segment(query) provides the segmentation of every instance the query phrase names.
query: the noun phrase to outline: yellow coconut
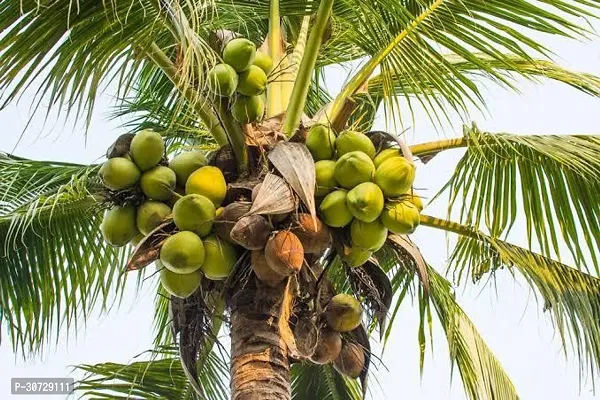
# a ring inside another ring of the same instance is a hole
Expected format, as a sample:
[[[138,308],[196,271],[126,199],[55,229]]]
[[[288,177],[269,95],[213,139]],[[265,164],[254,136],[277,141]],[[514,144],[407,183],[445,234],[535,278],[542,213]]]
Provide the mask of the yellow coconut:
[[[237,89],[238,93],[240,93],[246,96],[257,96],[261,94],[266,90],[267,82],[267,77],[264,71],[258,66],[252,65],[245,71],[240,73],[239,78]]]
[[[355,379],[359,377],[365,365],[365,356],[363,351],[359,345],[348,342],[343,344],[342,348],[338,357],[334,361],[334,368],[340,373],[351,378]]]
[[[265,107],[265,101],[262,95],[246,97],[248,96],[238,95],[233,104],[231,111],[234,118],[239,122],[243,124],[247,124],[259,121],[263,118]]]
[[[360,325],[362,318],[362,309],[359,301],[353,296],[349,294],[337,294],[329,301],[324,311],[324,315],[328,325],[337,332],[348,332],[353,330]]]
[[[237,253],[234,246],[222,240],[215,235],[210,235],[204,239],[205,259],[201,267],[202,271],[207,278],[213,280],[221,280],[227,278],[233,269],[237,261]]]
[[[157,259],[156,263],[159,270],[161,284],[166,291],[173,296],[181,298],[186,298],[192,295],[196,291],[200,284],[201,280],[201,276],[200,269],[188,274],[181,274],[172,272],[166,268]]]
[[[253,63],[256,56],[256,46],[250,41],[244,38],[237,38],[228,42],[223,51],[223,61],[233,67],[238,72],[246,71]]]
[[[273,68],[273,61],[271,57],[266,53],[257,50],[256,55],[253,64],[257,66],[263,70],[267,75],[270,73]]]
[[[142,130],[133,137],[130,147],[130,155],[135,163],[141,171],[146,171],[156,166],[160,162],[164,155],[165,149],[163,138],[160,134],[151,130]]]
[[[158,226],[162,223],[166,216],[171,215],[171,208],[167,205],[161,202],[147,200],[138,207],[136,219],[137,227],[143,235],[147,235]]]
[[[216,207],[220,206],[225,198],[227,190],[227,185],[223,174],[219,168],[212,166],[206,166],[200,168],[192,173],[187,180],[185,190],[187,194],[200,194],[210,199]]]
[[[335,179],[334,174],[336,162],[332,160],[323,160],[315,162],[315,174],[316,180],[315,195],[319,197],[324,196],[334,190],[338,184]]]
[[[228,97],[232,96],[235,92],[238,85],[238,75],[234,68],[227,64],[220,63],[214,66],[208,74],[208,81],[209,87],[213,93],[217,95],[217,96]]]
[[[388,159],[394,157],[404,157],[399,149],[392,148],[388,148],[383,150],[378,153],[374,159],[374,163],[376,168],[382,163]]]
[[[202,195],[196,194],[191,194],[181,197],[175,204],[173,210],[173,218],[175,223],[180,230],[192,231],[201,237],[207,236],[210,232],[213,226],[213,222],[216,216],[216,212],[215,207],[211,200]]]
[[[99,171],[99,175],[103,182],[104,186],[111,190],[121,190],[132,186],[137,183],[141,174],[139,169],[133,162],[126,158],[122,157],[116,157],[108,160],[103,164]]]
[[[329,363],[335,360],[339,356],[342,346],[342,341],[341,336],[339,333],[329,329],[325,329],[320,332],[320,336],[315,349],[310,358],[311,361],[316,364],[321,365]]]
[[[351,189],[361,183],[370,181],[375,171],[375,168],[373,162],[368,155],[360,151],[353,151],[345,154],[337,160],[334,171],[334,176],[337,182],[343,187],[347,189]]]
[[[188,274],[198,270],[202,265],[205,259],[205,250],[202,240],[195,233],[188,231],[181,231],[171,236],[164,241],[160,250],[160,260],[166,268],[175,273],[184,274]]]
[[[292,231],[298,238],[302,244],[305,253],[312,254],[320,254],[330,246],[332,240],[330,231],[327,226],[322,223],[321,220],[315,217],[315,220],[310,214],[304,213],[297,214],[297,224],[293,226]]]
[[[379,250],[385,243],[388,233],[388,229],[377,219],[371,222],[364,222],[356,218],[352,223],[350,229],[352,243],[353,247],[356,247],[374,252]]]
[[[360,151],[368,155],[372,159],[375,157],[376,151],[374,146],[370,139],[365,134],[358,132],[347,130],[342,132],[337,138],[335,143],[338,157],[340,157],[349,152]]]
[[[342,252],[340,255],[343,261],[351,267],[353,268],[358,267],[362,265],[368,261],[372,254],[372,251],[368,250],[355,246],[350,247],[348,246],[344,246]]]
[[[393,157],[384,161],[377,169],[374,176],[374,181],[382,190],[386,197],[397,197],[407,192],[413,184],[415,177],[415,166],[404,157]]]
[[[269,265],[264,254],[264,250],[253,250],[251,253],[251,260],[252,268],[255,274],[260,281],[263,282],[269,286],[274,287],[280,284],[286,277],[286,276],[281,275],[272,269]]]
[[[177,180],[177,185],[181,187],[185,187],[188,178],[193,172],[202,167],[207,165],[207,159],[202,151],[190,151],[177,154],[169,163],[169,167],[175,172]]]
[[[274,235],[267,243],[265,247],[265,256],[270,268],[280,275],[285,276],[289,276],[299,271],[302,267],[304,260],[304,252],[302,244],[296,235],[287,230],[283,230]]]
[[[319,208],[321,216],[326,225],[333,227],[343,227],[349,224],[352,220],[353,216],[347,205],[347,191],[341,189],[329,193],[322,201]]]
[[[136,209],[132,206],[127,206],[123,207],[115,206],[105,213],[101,226],[101,231],[106,242],[113,246],[118,247],[126,245],[131,240],[139,233],[136,224]]]
[[[385,227],[390,231],[397,234],[408,234],[413,232],[419,224],[420,220],[420,216],[418,208],[413,203],[408,200],[402,200],[404,201],[392,202],[388,202],[385,206],[380,218]]]
[[[309,130],[306,139],[306,145],[312,156],[315,161],[324,160],[329,160],[334,158],[336,137],[331,128],[322,124],[315,124]]]
[[[360,184],[348,192],[347,199],[347,206],[353,216],[358,219],[364,222],[372,222],[376,220],[382,212],[384,205],[384,197],[380,188],[375,184],[371,182],[366,182]]]
[[[415,205],[419,211],[419,212],[423,210],[424,206],[423,202],[420,196],[411,193],[411,191],[410,191],[407,193],[409,201]]]
[[[163,166],[157,166],[143,173],[140,182],[143,193],[150,199],[161,201],[167,201],[172,197],[176,183],[176,176],[174,171],[167,167]]]

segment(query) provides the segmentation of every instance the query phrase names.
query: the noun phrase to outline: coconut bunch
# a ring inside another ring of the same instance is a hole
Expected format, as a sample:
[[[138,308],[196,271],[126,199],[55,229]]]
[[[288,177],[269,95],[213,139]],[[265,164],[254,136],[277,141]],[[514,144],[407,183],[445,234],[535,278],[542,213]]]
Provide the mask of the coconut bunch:
[[[208,83],[211,90],[217,96],[229,99],[232,116],[239,122],[245,124],[256,122],[263,118],[265,106],[265,99],[264,94],[267,86],[268,76],[273,67],[273,61],[267,54],[256,50],[255,44],[244,38],[236,38],[229,41],[224,47],[222,54],[222,62],[214,66],[208,74]]]
[[[330,227],[340,229],[349,240],[340,246],[339,253],[346,263],[353,267],[362,265],[369,259],[372,253],[380,249],[386,241],[389,232],[397,234],[408,234],[413,232],[419,224],[419,215],[422,205],[420,199],[412,194],[412,187],[415,177],[415,167],[411,160],[406,159],[398,148],[387,148],[377,152],[375,145],[364,133],[346,130],[336,136],[331,128],[325,125],[317,124],[309,129],[306,139],[306,145],[315,161],[316,188],[315,194],[320,202],[319,213],[324,223]]]

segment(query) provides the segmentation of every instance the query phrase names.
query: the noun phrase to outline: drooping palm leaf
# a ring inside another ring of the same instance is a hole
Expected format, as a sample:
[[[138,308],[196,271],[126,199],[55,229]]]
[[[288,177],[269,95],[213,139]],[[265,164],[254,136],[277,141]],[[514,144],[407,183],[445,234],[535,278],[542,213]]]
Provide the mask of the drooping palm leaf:
[[[339,374],[331,365],[326,365],[320,366],[307,364],[294,364],[291,371],[292,377],[292,399],[297,400],[322,399],[339,400],[358,400],[362,399],[362,394],[360,386],[356,380],[348,379]]]

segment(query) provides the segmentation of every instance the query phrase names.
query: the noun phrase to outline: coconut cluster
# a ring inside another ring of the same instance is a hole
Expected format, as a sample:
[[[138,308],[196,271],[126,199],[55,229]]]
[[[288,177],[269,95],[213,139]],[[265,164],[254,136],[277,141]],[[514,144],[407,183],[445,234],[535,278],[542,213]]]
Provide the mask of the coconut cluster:
[[[231,113],[238,122],[246,124],[260,121],[264,115],[265,103],[264,95],[266,88],[269,74],[273,67],[273,61],[267,54],[257,51],[255,44],[244,38],[237,38],[228,42],[223,49],[222,58],[223,62],[214,66],[208,75],[208,83],[211,90],[217,96],[230,99]]]
[[[208,164],[205,154],[201,151],[189,151],[180,153],[169,161],[165,158],[165,142],[160,134],[150,130],[143,130],[133,136],[127,148],[107,160],[99,170],[99,174],[105,187],[116,194],[123,193],[136,189],[143,194],[143,199],[136,202],[137,206],[127,204],[114,206],[106,212],[101,227],[104,239],[112,246],[121,247],[129,243],[136,244],[171,217],[179,230],[164,241],[160,250],[160,259],[157,263],[163,287],[172,295],[184,298],[192,294],[199,285],[201,276],[214,280],[221,280],[228,276],[237,260],[237,252],[235,246],[220,239],[212,230],[217,211],[226,196],[227,186],[221,170]]]
[[[400,234],[410,234],[418,227],[422,205],[421,200],[411,192],[415,176],[415,166],[411,161],[405,158],[399,149],[389,147],[378,152],[372,141],[363,133],[347,130],[336,136],[332,129],[325,125],[318,124],[311,127],[307,133],[306,144],[315,162],[316,185],[315,193],[320,202],[319,213],[324,223],[330,227],[341,229],[349,239],[340,251],[342,257],[346,263],[353,267],[362,265],[369,259],[372,253],[380,249],[386,241],[389,232]]]

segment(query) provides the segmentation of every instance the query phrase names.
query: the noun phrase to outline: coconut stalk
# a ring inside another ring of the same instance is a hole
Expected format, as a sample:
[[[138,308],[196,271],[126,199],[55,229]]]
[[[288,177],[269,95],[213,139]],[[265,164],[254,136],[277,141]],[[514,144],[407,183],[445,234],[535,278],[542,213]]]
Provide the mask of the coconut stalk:
[[[236,121],[233,118],[227,107],[227,102],[223,99],[219,99],[219,116],[221,123],[225,128],[227,137],[230,144],[236,160],[237,168],[239,174],[246,172],[248,168],[248,157],[247,148],[245,140],[245,136],[240,124]]]
[[[464,147],[468,146],[468,138],[462,137],[463,138],[449,139],[443,140],[423,143],[411,146],[410,147],[411,152],[415,156],[419,156],[434,155],[442,151],[452,149]]]
[[[316,63],[318,54],[331,12],[334,0],[322,0],[319,5],[314,24],[310,33],[294,85],[284,121],[282,130],[288,137],[291,136],[299,125],[305,107],[306,99],[311,83],[312,76]]]
[[[281,20],[279,8],[279,0],[270,0],[269,29],[267,38],[268,48],[268,52],[275,66],[275,74],[281,74],[280,71],[288,67],[287,58],[283,48],[283,40],[281,30]],[[284,103],[282,75],[280,77],[267,85],[267,98],[266,117],[269,118],[280,114],[284,111],[287,104]]]

